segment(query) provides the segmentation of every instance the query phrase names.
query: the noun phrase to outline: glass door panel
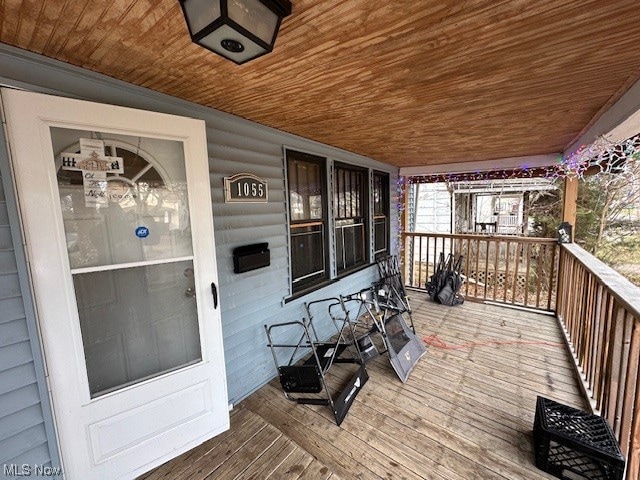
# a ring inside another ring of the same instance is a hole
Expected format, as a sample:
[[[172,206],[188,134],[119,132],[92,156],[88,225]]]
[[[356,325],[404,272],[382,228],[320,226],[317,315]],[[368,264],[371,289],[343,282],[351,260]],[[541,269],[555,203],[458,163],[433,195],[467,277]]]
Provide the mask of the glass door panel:
[[[72,269],[175,258],[193,255],[183,147],[181,142],[159,139],[119,136],[115,139],[100,140],[104,135],[94,132],[87,132],[53,127],[51,131],[56,161],[58,185],[67,241],[70,265]],[[98,154],[94,160],[89,150],[102,141],[105,161]],[[92,140],[83,144],[90,144],[82,154],[81,140]]]
[[[199,361],[202,357],[195,291],[192,239],[183,144],[179,141],[109,134],[51,127],[61,209],[82,337],[90,393],[93,398]]]
[[[108,392],[201,360],[196,304],[193,294],[193,262],[189,260],[172,263],[75,274],[73,280],[77,301],[91,397],[95,397]]]

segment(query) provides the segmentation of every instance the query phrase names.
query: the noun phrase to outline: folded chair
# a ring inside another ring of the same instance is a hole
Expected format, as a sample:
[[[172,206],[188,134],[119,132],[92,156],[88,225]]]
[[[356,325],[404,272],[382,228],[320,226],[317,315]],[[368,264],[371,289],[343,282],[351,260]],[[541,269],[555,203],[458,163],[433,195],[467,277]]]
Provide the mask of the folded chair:
[[[409,326],[404,317],[408,312],[388,301],[388,294],[380,295],[377,283],[369,288],[347,297],[350,301],[356,299],[360,302],[360,308],[357,317],[359,321],[367,325],[366,335],[370,337],[376,335],[380,336],[386,350],[379,353],[387,353],[392,367],[402,382],[406,383],[411,372],[419,360],[426,352],[426,347]],[[360,342],[366,336],[360,335]]]
[[[331,409],[337,425],[341,424],[358,393],[369,378],[361,356],[354,329],[354,325],[341,298],[328,298],[304,304],[308,315],[307,319],[264,326],[282,389],[286,398],[299,404],[326,405]],[[328,385],[328,375],[332,367],[338,363],[351,365],[350,378],[337,389]],[[324,306],[326,310],[320,318],[316,319],[312,313],[319,306]]]

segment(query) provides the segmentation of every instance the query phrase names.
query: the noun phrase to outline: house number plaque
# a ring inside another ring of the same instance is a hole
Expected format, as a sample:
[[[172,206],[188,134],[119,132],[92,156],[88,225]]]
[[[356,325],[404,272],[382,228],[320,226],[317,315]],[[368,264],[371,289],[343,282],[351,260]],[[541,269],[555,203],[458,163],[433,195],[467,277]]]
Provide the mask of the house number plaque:
[[[230,203],[236,202],[239,203],[268,203],[268,186],[266,180],[251,174],[245,173],[241,173],[232,176],[224,178],[225,194],[225,202]]]

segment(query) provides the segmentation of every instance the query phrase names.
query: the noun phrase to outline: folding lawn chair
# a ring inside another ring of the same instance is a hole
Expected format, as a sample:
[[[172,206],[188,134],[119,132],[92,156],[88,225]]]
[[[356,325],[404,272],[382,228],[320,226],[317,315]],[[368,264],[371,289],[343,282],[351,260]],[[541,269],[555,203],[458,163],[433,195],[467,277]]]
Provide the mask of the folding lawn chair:
[[[377,334],[381,337],[386,350],[378,353],[387,353],[392,367],[402,382],[406,383],[411,372],[420,358],[427,352],[424,344],[407,324],[403,316],[408,312],[399,309],[393,304],[379,300],[378,286],[374,284],[369,288],[349,296],[349,300],[357,299],[360,303],[358,318],[360,322],[371,322],[366,334],[370,337]]]
[[[264,326],[283,392],[286,398],[299,404],[324,405],[329,406],[333,414],[337,425],[341,424],[358,393],[369,378],[357,344],[352,322],[341,298],[329,298],[305,304],[308,315],[307,319]],[[332,366],[337,363],[352,364],[350,379],[338,390],[327,383],[327,376]],[[321,304],[327,307],[328,313],[320,320],[313,319],[312,308]],[[321,340],[318,331],[326,335],[327,340]],[[337,306],[343,315],[335,314]]]

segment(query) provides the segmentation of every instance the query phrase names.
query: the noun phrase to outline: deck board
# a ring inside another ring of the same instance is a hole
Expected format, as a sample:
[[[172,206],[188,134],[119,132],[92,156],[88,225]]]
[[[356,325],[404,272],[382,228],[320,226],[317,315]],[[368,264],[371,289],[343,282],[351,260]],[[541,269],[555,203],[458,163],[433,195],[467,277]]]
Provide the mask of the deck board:
[[[341,426],[336,426],[328,407],[295,405],[284,398],[277,381],[273,381],[236,406],[231,417],[231,430],[182,455],[142,477],[146,480],[168,479],[302,479],[333,480],[387,478],[463,480],[472,478],[493,479],[554,479],[534,467],[531,433],[537,394],[580,408],[585,407],[556,319],[547,315],[470,302],[454,308],[431,303],[424,294],[414,293],[412,300],[416,329],[421,338],[434,335],[443,343],[430,346],[404,385],[397,378],[384,355],[366,364],[370,379],[358,396]],[[348,366],[337,364],[330,370],[329,381],[341,384],[351,374]]]

